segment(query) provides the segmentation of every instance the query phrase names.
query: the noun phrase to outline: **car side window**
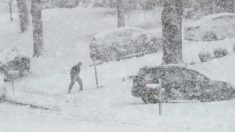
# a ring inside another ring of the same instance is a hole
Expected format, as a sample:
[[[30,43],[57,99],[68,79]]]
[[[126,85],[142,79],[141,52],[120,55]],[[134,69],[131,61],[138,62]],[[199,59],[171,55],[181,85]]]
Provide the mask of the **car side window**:
[[[187,80],[191,80],[192,78],[192,74],[189,74],[191,73],[186,70],[183,70],[184,78]]]
[[[145,75],[144,79],[146,80],[150,80],[149,81],[153,79],[154,78],[152,74],[148,74],[146,75]]]
[[[171,68],[167,69],[166,70],[166,76],[165,74],[166,79],[172,80],[175,79],[180,79],[184,78],[184,74],[183,76],[182,71],[178,70],[180,69],[175,68],[169,69]]]

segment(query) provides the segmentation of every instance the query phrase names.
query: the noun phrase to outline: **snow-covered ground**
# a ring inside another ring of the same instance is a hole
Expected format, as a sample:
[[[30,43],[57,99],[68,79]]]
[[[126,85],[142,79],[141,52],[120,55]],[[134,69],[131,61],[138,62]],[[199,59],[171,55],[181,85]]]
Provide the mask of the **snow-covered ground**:
[[[132,97],[129,90],[132,86],[132,81],[127,79],[129,75],[135,75],[141,67],[157,65],[161,64],[161,53],[148,55],[143,57],[120,61],[107,63],[98,66],[99,83],[104,88],[96,89],[93,67],[88,66],[91,64],[88,45],[90,41],[95,34],[116,28],[116,17],[113,15],[107,15],[107,10],[102,9],[78,8],[76,9],[59,9],[47,10],[43,11],[44,27],[45,51],[44,55],[37,59],[33,59],[31,74],[27,77],[15,81],[15,87],[14,96],[10,82],[8,85],[8,98],[20,102],[32,104],[46,108],[47,110],[25,106],[16,105],[5,102],[0,104],[0,132],[26,132],[37,131],[49,132],[98,131],[150,131],[169,132],[176,131],[180,132],[184,131],[201,132],[235,132],[235,100],[209,103],[173,103],[163,104],[163,116],[158,116],[158,105],[146,105],[138,98]],[[232,46],[235,42],[235,39],[226,39],[226,40],[215,42],[194,42],[184,41],[183,49],[184,59],[186,64],[196,62],[197,64],[190,67],[199,71],[211,78],[227,81],[235,84],[235,74],[234,70],[235,64],[235,54],[232,53]],[[32,56],[32,35],[30,31],[21,35],[18,28],[18,23],[16,15],[14,22],[9,22],[8,17],[6,13],[0,13],[0,51],[17,46],[28,55]],[[153,12],[145,12],[144,16],[138,15],[139,11],[129,14],[129,21],[128,26],[148,27],[150,25],[156,25],[151,29],[160,30],[160,9]],[[83,61],[81,75],[84,85],[84,92],[78,92],[78,85],[75,85],[71,95],[66,94],[70,79],[69,72],[71,66],[77,63],[77,61]],[[228,49],[230,54],[226,57],[213,60],[203,64],[199,62],[198,53],[204,51],[212,52],[216,47],[224,47]]]

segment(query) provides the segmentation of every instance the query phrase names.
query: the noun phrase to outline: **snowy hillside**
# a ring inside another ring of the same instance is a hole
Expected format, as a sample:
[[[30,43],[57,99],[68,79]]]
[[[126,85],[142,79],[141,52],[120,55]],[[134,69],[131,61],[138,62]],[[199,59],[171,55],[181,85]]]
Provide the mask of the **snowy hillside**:
[[[35,108],[25,105],[17,105],[5,102],[0,104],[0,131],[7,132],[30,132],[35,131],[52,132],[94,131],[108,132],[129,131],[169,132],[176,131],[180,132],[184,131],[197,132],[235,132],[235,100],[219,102],[207,103],[192,102],[186,103],[173,103],[163,104],[163,116],[158,116],[158,105],[146,105],[140,99],[131,96],[130,91],[132,84],[132,80],[128,80],[128,76],[136,74],[141,67],[148,66],[161,65],[162,53],[153,54],[131,59],[106,63],[97,67],[99,80],[99,84],[104,88],[96,89],[94,74],[94,67],[90,67],[91,61],[89,57],[89,44],[93,36],[99,33],[116,28],[116,16],[108,14],[106,9],[76,8],[78,9],[52,9],[43,11],[45,48],[46,49],[44,55],[32,61],[32,67],[30,75],[15,81],[15,90],[13,95],[11,82],[7,83],[8,94],[8,98],[26,104],[31,104],[41,107]],[[235,42],[235,39],[226,39],[226,40],[214,42],[194,42],[184,41],[183,46],[183,54],[185,63],[188,65],[193,61],[197,64],[188,67],[198,70],[211,78],[235,83],[235,54],[232,53],[232,46]],[[18,29],[18,21],[9,23],[7,14],[1,13],[0,18],[0,52],[16,46],[29,56],[32,56],[32,37],[31,30],[21,35]],[[161,30],[160,19],[161,8],[156,10],[147,12],[144,15],[137,11],[129,14],[130,20],[127,25],[140,27],[148,29]],[[81,77],[84,84],[84,92],[78,92],[79,87],[75,84],[72,94],[66,94],[70,82],[69,69],[79,61],[82,61]],[[215,59],[205,63],[200,63],[198,53],[205,51],[211,52],[218,47],[224,47],[229,50],[229,55],[223,58]]]

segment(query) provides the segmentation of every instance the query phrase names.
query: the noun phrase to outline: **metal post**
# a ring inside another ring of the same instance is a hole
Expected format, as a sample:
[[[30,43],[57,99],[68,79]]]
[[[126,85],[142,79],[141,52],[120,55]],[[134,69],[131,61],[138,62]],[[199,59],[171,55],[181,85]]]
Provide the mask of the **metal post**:
[[[161,95],[161,89],[158,91],[160,91],[159,94],[160,92],[159,97],[159,114],[161,117],[162,113],[162,105],[161,100],[162,102]]]
[[[98,80],[97,69],[96,65],[95,60],[93,60],[94,64],[95,75],[96,81],[96,85],[98,89],[99,87]]]
[[[161,117],[162,113],[162,99],[161,90],[161,86],[159,88],[159,114]],[[161,80],[159,78],[158,83],[161,85]]]

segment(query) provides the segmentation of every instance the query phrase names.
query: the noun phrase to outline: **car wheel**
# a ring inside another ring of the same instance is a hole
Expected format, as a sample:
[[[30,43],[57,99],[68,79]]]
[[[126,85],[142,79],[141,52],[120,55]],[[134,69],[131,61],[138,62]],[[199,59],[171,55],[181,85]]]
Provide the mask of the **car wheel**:
[[[193,95],[189,98],[192,100],[200,100],[200,97],[196,95]]]
[[[152,93],[151,95],[151,92],[148,96],[148,103],[155,104],[159,102],[159,98],[158,100],[157,95]]]
[[[212,102],[213,100],[211,96],[212,95],[206,94],[204,94],[202,95],[200,100],[202,101],[200,102]]]
[[[213,32],[211,31],[207,31],[203,36],[202,40],[205,41],[214,41],[218,40],[218,39],[217,35]]]

